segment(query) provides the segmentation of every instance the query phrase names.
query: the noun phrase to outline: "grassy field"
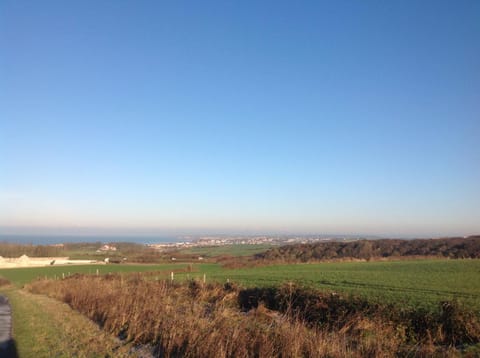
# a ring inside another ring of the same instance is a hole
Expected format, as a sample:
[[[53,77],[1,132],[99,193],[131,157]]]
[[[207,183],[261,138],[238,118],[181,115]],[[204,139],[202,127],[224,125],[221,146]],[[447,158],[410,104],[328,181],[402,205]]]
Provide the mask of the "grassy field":
[[[202,279],[205,272],[208,280],[224,282],[228,279],[246,286],[273,286],[288,282],[297,282],[304,285],[332,291],[356,294],[369,299],[389,302],[409,306],[419,306],[427,308],[437,307],[440,301],[456,299],[480,311],[480,260],[416,260],[412,261],[360,262],[323,263],[278,265],[250,268],[234,269],[226,270],[215,264],[194,265],[194,270],[199,272],[188,275]]]
[[[373,300],[395,303],[400,305],[430,308],[437,307],[440,301],[456,299],[480,311],[480,260],[449,260],[440,259],[434,260],[391,261],[381,262],[354,262],[276,265],[236,269],[226,269],[217,264],[197,263],[192,264],[193,271],[188,273],[177,272],[174,278],[181,280],[194,278],[202,280],[204,273],[208,282],[214,281],[221,282],[228,280],[249,287],[257,286],[262,287],[279,285],[288,282],[295,282],[308,286],[326,290],[358,295]],[[85,273],[95,274],[98,268],[99,273],[160,271],[156,278],[168,278],[170,271],[178,271],[186,268],[189,264],[174,263],[157,265],[99,265],[6,269],[0,270],[0,275],[8,279],[16,285],[20,286],[38,277],[62,277],[62,274]]]
[[[349,357],[458,356],[464,349],[475,350],[470,356],[478,356],[477,344],[480,340],[480,317],[468,308],[451,303],[443,304],[435,310],[427,311],[418,308],[380,304],[346,295],[333,295],[317,290],[292,286],[246,289],[230,285],[193,283],[175,284],[147,279],[130,278],[117,275],[112,277],[100,276],[78,276],[65,280],[39,280],[27,286],[28,292],[48,296],[67,303],[74,309],[100,324],[105,330],[115,336],[124,335],[128,342],[144,344],[155,343],[160,356],[171,357],[276,357],[327,357],[338,358]],[[216,268],[210,267],[211,274]]]
[[[147,272],[162,271],[165,277],[173,270],[178,270],[185,269],[189,264],[177,263],[179,264],[159,264],[155,265],[141,264],[129,264],[115,265],[117,264],[105,265],[101,264],[97,265],[78,265],[58,266],[38,267],[18,268],[0,269],[0,276],[10,280],[15,286],[21,286],[37,278],[61,278],[70,274],[78,273],[89,274],[96,274],[98,269],[98,274],[116,273],[123,272],[127,273],[132,272]]]
[[[126,349],[121,353],[108,336],[102,337],[94,326],[64,305],[55,302],[45,296],[33,295],[19,289],[26,283],[40,277],[61,278],[63,274],[85,273],[95,275],[98,269],[100,275],[109,273],[156,272],[150,278],[169,279],[171,271],[175,271],[175,280],[197,279],[202,281],[205,274],[207,282],[235,282],[246,287],[270,287],[292,282],[330,292],[332,291],[364,297],[370,302],[393,303],[399,308],[424,308],[438,313],[439,302],[455,299],[480,314],[480,260],[456,260],[436,259],[430,260],[392,261],[378,262],[352,262],[297,264],[287,264],[235,269],[227,269],[217,264],[203,263],[174,263],[155,265],[128,264],[112,265],[58,266],[32,268],[0,269],[0,276],[10,280],[14,286],[0,288],[0,291],[7,294],[12,302],[14,318],[14,336],[21,357],[47,357],[51,352],[55,352],[56,356],[109,356],[115,349],[115,357],[127,353]],[[79,326],[89,334],[84,340],[78,340],[76,333]],[[108,345],[102,345],[102,341],[109,341]]]
[[[257,253],[263,252],[272,247],[272,245],[266,244],[260,244],[256,245],[250,244],[245,244],[243,245],[228,245],[208,247],[195,247],[179,250],[178,253],[183,254],[190,254],[203,256],[208,257],[214,257],[223,255],[238,256],[246,256],[253,255]]]

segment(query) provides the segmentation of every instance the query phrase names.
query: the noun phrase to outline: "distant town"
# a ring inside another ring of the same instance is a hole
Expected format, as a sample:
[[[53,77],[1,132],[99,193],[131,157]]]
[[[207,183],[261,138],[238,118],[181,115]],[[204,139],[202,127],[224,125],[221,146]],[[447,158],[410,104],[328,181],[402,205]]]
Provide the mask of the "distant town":
[[[147,246],[160,250],[179,248],[219,246],[230,245],[281,245],[307,243],[325,242],[334,241],[352,241],[364,239],[371,239],[375,237],[343,236],[269,236],[262,235],[258,236],[185,236],[181,238],[181,241],[169,243],[160,243],[148,244]]]

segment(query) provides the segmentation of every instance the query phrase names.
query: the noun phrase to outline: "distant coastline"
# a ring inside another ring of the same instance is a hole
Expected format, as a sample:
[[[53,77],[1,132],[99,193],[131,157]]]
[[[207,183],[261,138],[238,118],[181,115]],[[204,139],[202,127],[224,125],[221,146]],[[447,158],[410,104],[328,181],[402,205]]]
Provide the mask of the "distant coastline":
[[[78,235],[18,234],[0,234],[0,242],[5,242],[21,244],[44,245],[52,245],[64,243],[98,242],[102,243],[129,242],[147,245],[158,248],[165,247],[214,246],[236,244],[277,244],[309,243],[323,241],[346,241],[364,239],[377,239],[380,237],[370,236],[342,235],[206,235],[171,236],[137,235]]]
[[[182,236],[130,235],[86,235],[77,235],[18,234],[0,234],[0,243],[4,242],[27,245],[49,245],[73,243],[110,243],[127,242],[141,244],[159,249],[172,248],[180,248],[200,246],[216,246],[246,244],[253,245],[264,244],[274,245],[307,244],[337,241],[345,242],[363,240],[395,239],[406,240],[419,239],[422,237],[414,238],[390,237],[382,237],[370,235],[186,235]],[[462,237],[467,238],[468,236],[459,236],[429,237],[423,239]]]
[[[22,244],[45,245],[50,245],[64,243],[96,242],[108,243],[111,242],[132,242],[140,244],[174,243],[178,242],[180,239],[176,237],[150,236],[143,236],[139,235],[135,236],[117,235],[34,235],[30,234],[26,235],[22,234],[0,234],[0,242],[6,242]]]

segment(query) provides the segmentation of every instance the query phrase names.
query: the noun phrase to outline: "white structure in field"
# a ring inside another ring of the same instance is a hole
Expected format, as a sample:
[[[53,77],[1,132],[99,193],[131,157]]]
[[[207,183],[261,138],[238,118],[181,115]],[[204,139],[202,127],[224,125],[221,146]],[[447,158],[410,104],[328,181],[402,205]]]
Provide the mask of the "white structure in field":
[[[103,251],[117,251],[117,248],[116,247],[112,245],[105,244],[98,250]]]

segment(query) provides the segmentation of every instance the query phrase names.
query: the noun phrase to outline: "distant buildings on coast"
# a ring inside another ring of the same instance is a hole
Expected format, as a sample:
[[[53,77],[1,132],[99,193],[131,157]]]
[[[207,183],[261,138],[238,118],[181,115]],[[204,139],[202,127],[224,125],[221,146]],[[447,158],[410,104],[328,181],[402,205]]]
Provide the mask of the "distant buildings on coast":
[[[357,237],[330,237],[308,236],[205,236],[195,237],[187,236],[189,237],[184,237],[185,241],[170,243],[164,243],[150,244],[146,246],[161,250],[166,249],[197,247],[226,246],[224,245],[276,245],[299,244],[335,241],[353,241],[365,238]]]

